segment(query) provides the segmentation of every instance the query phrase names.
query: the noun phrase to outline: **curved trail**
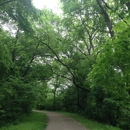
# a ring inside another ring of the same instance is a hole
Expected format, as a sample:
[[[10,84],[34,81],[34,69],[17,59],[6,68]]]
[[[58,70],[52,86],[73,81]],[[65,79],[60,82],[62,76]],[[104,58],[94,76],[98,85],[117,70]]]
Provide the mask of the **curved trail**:
[[[54,112],[44,111],[38,111],[36,112],[41,112],[46,114],[48,117],[48,122],[47,126],[45,130],[86,130],[86,128],[85,128],[77,122],[71,118],[66,116],[65,115]]]

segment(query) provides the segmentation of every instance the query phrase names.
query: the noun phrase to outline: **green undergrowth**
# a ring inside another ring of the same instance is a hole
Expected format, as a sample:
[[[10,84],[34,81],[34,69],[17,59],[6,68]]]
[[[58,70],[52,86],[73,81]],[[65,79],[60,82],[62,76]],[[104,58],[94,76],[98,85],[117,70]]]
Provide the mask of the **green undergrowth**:
[[[95,121],[90,120],[80,115],[66,112],[63,112],[61,113],[67,116],[71,117],[81,124],[82,125],[88,130],[120,130],[122,129],[118,128],[108,125],[100,123],[99,123]]]
[[[44,130],[46,128],[47,124],[46,119],[46,115],[42,113],[34,112],[33,112],[28,116],[24,117],[20,123],[14,124],[9,124],[0,128],[0,130]]]

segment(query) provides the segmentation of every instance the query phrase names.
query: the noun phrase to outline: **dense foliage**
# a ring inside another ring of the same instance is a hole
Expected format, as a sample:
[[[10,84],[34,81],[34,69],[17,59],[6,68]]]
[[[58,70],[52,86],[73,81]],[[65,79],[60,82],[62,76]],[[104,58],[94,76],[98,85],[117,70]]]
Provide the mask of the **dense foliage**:
[[[30,0],[23,0],[7,1],[1,0],[0,5],[0,13],[1,11],[0,20],[1,24],[0,31],[0,92],[0,123],[11,122],[19,118],[24,114],[29,114],[33,108],[53,110],[64,110],[72,112],[78,112],[83,114],[89,118],[105,123],[120,127],[125,130],[130,129],[129,119],[130,121],[130,87],[129,82],[130,78],[130,62],[129,64],[130,54],[129,50],[130,48],[130,27],[129,23],[130,21],[129,14],[130,4],[129,0],[112,0],[108,1],[104,0],[61,0],[63,13],[61,17],[55,14],[51,11],[47,9],[39,10],[34,8]]]

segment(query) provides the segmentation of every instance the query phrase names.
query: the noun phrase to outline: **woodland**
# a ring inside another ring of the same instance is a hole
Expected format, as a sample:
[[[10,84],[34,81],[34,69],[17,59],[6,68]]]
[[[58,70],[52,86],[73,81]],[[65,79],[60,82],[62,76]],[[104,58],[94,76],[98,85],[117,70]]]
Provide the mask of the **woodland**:
[[[82,114],[88,118],[104,123],[119,127],[124,130],[130,130],[130,49],[130,0],[61,0],[61,7],[64,13],[60,16],[45,8],[41,10],[35,8],[33,5],[31,0],[0,0],[0,126],[8,122],[12,122],[21,118],[25,114],[29,114],[34,108],[41,109],[73,112]]]

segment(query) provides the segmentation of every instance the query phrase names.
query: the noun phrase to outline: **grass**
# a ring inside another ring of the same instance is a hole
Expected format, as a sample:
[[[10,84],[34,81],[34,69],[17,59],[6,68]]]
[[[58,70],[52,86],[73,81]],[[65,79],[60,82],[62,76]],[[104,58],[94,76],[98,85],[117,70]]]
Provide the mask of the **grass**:
[[[47,124],[46,119],[46,115],[42,113],[34,112],[32,112],[31,115],[24,117],[23,121],[16,125],[13,125],[11,124],[0,128],[0,130],[44,130],[46,128]]]
[[[61,113],[67,116],[71,117],[81,124],[82,125],[88,130],[121,130],[121,129],[108,125],[100,123],[99,123],[95,121],[90,120],[80,115],[76,114],[75,114],[64,112]]]

